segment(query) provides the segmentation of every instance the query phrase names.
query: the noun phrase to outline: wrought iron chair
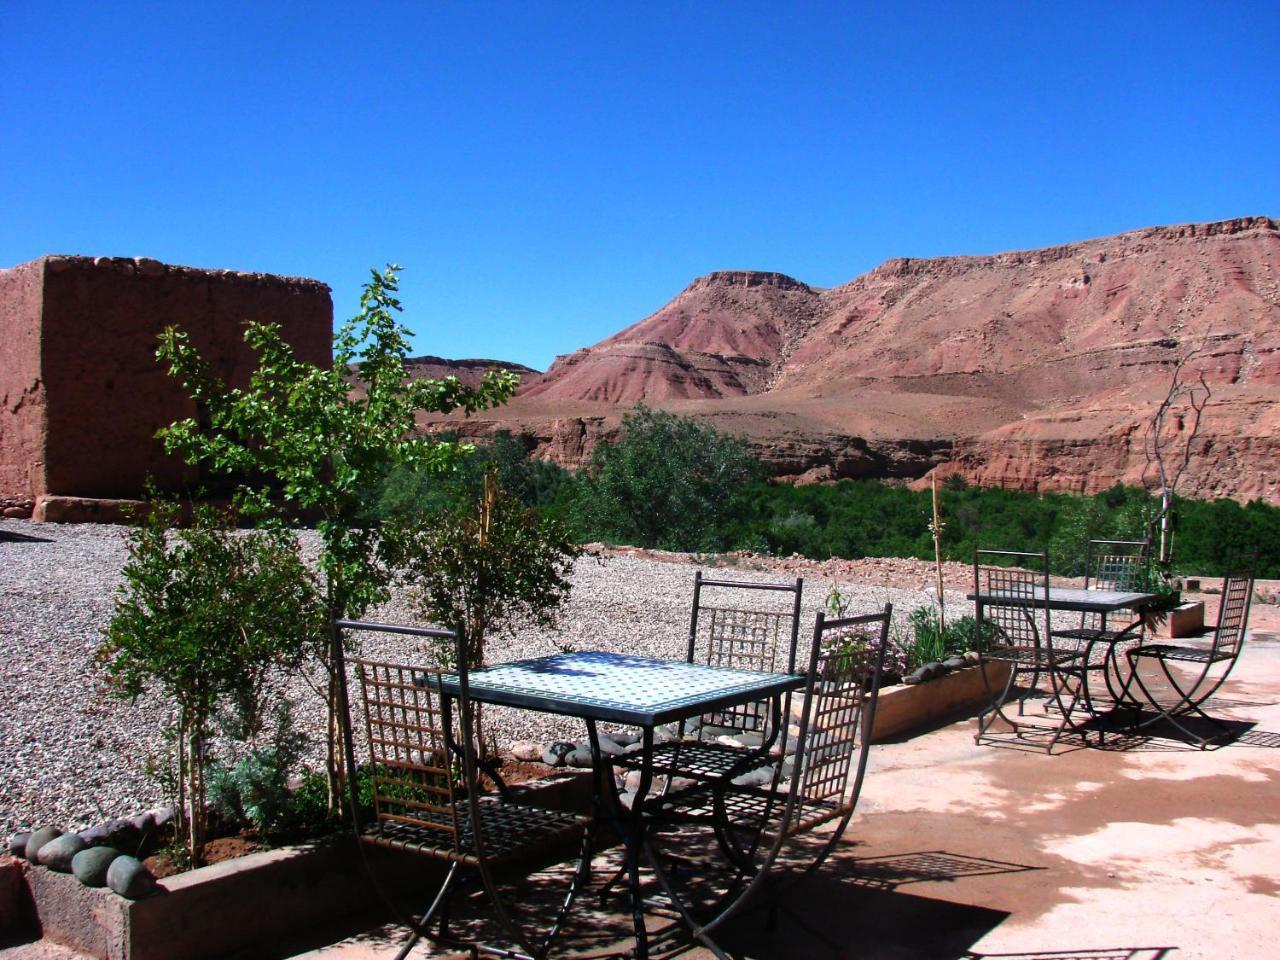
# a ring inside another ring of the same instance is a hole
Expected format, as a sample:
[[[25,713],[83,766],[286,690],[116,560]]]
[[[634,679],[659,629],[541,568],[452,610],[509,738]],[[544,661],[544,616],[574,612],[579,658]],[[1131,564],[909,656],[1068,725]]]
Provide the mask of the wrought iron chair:
[[[1113,704],[1125,702],[1128,696],[1117,648],[1128,640],[1139,644],[1143,638],[1143,621],[1141,617],[1116,629],[1114,624],[1109,624],[1105,613],[1081,612],[1079,626],[1052,631],[1052,636],[1059,647],[1068,648],[1074,642],[1080,649],[1089,671],[1101,674]],[[1086,545],[1084,589],[1130,592],[1146,592],[1151,586],[1150,540],[1089,540]],[[1081,698],[1093,710],[1097,692]]]
[[[695,575],[693,600],[686,661],[768,672],[795,673],[803,579],[798,577],[793,584],[706,579],[700,570]],[[682,723],[675,739],[654,747],[652,763],[655,775],[671,778],[706,780],[744,772],[761,763],[779,737],[785,749],[790,700],[787,696],[777,717],[769,703],[751,703],[702,716],[691,732]],[[787,609],[771,609],[764,605],[730,606],[724,598],[732,594],[757,596],[770,593],[790,595]],[[615,767],[635,769],[641,761],[636,757],[625,755],[613,758]],[[721,742],[720,737],[747,739],[750,746]]]
[[[773,781],[765,786],[737,783],[729,777],[672,791],[660,799],[658,817],[667,825],[711,825],[722,847],[739,872],[735,884],[750,883],[740,895],[732,886],[722,902],[734,901],[727,909],[710,908],[694,933],[704,933],[726,921],[784,858],[794,870],[784,880],[773,879],[773,900],[819,868],[839,842],[854,813],[864,783],[893,606],[887,603],[880,613],[830,620],[818,612],[807,662],[799,726],[794,742],[775,766]],[[800,856],[787,856],[787,849],[823,825],[834,823],[834,827],[817,838],[817,849],[805,849]]]
[[[1136,647],[1127,652],[1133,683],[1156,715],[1134,725],[1140,729],[1166,720],[1202,749],[1231,733],[1228,727],[1206,713],[1201,706],[1215,694],[1235,667],[1244,645],[1248,615],[1253,594],[1257,553],[1237,556],[1228,561],[1217,624],[1208,644],[1155,643]],[[1157,663],[1163,680],[1174,693],[1172,701],[1153,690],[1149,679],[1144,679],[1141,668],[1147,662]],[[1187,725],[1186,720],[1193,715],[1218,730],[1213,736],[1204,736]],[[1176,664],[1190,670],[1190,678],[1178,676],[1173,669]]]
[[[1110,590],[1128,592],[1146,591],[1150,584],[1150,541],[1089,540],[1086,547],[1085,574],[1084,589]],[[1053,637],[1083,642],[1113,642],[1130,633],[1128,625],[1120,630],[1109,629],[1105,614],[1082,612],[1079,627],[1052,631]]]
[[[467,661],[456,631],[337,620],[335,649],[341,658],[341,630],[370,631],[428,638],[453,644],[461,694],[455,699],[440,696],[440,670],[357,658],[348,659],[361,691],[373,803],[373,821],[361,823],[350,708],[343,668],[341,694],[351,804],[360,844],[412,852],[448,865],[444,880],[423,915],[405,920],[412,932],[397,958],[406,956],[421,936],[451,948],[511,957],[545,958],[581,885],[586,881],[593,842],[587,817],[521,803],[504,790],[495,795],[483,792],[474,740],[474,712],[467,693]],[[579,863],[556,918],[542,937],[533,935],[499,891],[499,876],[569,859],[563,854],[576,843]],[[467,871],[479,879],[505,938],[519,949],[457,938],[449,933],[449,899]]]
[[[979,715],[975,743],[983,743],[996,719],[1004,721],[1020,739],[1025,733],[1049,734],[1044,748],[1050,753],[1071,722],[1071,714],[1080,699],[1084,685],[1082,670],[1084,651],[1077,643],[1054,647],[1046,598],[1049,592],[1048,553],[978,549],[974,555],[975,640],[981,672],[992,703]],[[1040,693],[1039,684],[1042,677],[1049,681],[1048,697],[1052,700],[1057,716],[1046,715],[1032,723],[1025,719],[1025,700]],[[987,666],[988,662],[1009,664],[1009,676],[1000,690],[993,687]],[[1011,716],[1005,711],[1011,697],[1017,695],[1018,717]],[[1019,682],[1029,676],[1025,686]]]

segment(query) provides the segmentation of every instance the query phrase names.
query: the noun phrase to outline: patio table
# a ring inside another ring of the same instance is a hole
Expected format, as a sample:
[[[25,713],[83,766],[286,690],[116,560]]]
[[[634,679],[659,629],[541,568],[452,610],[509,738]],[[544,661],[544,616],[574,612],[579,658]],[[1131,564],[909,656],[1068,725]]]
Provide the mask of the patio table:
[[[685,720],[719,709],[770,699],[776,727],[784,694],[802,687],[806,678],[797,674],[779,674],[606,652],[581,651],[501,664],[470,671],[467,691],[473,701],[575,717],[586,721],[593,760],[593,791],[597,823],[607,820],[617,827],[624,844],[625,864],[638,959],[649,956],[639,872],[640,859],[644,855],[690,934],[718,955],[723,955],[676,896],[648,840],[647,797],[653,779],[652,756],[657,726]],[[600,749],[599,722],[640,727],[641,776],[629,813],[621,804],[609,756]],[[441,678],[443,693],[457,695],[460,682],[454,675]]]
[[[1105,617],[1123,610],[1131,610],[1139,613],[1158,599],[1155,593],[1061,587],[1050,585],[1047,598],[1044,588],[1036,587],[1029,596],[998,591],[980,591],[967,593],[967,599],[975,603],[981,620],[981,607],[985,604],[997,604],[1005,606],[1026,606],[1053,611],[1097,613]],[[1092,717],[1099,714],[1089,690],[1090,656],[1095,646],[1106,646],[1105,658],[1101,666],[1108,691],[1114,706],[1131,703],[1128,693],[1129,678],[1121,677],[1115,651],[1121,642],[1140,636],[1142,621],[1140,616],[1118,633],[1087,641],[1083,651],[1083,669],[1064,666],[1063,671],[1080,670],[1081,702]],[[1115,668],[1119,687],[1113,685],[1108,665]],[[1052,634],[1043,640],[1052,649]],[[1051,660],[1050,668],[1056,670],[1059,666]]]

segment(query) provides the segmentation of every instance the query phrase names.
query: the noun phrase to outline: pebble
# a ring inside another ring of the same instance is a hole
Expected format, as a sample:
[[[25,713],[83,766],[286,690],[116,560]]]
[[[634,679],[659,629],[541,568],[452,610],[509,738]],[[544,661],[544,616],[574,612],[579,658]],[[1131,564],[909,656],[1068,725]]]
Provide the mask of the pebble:
[[[147,758],[163,758],[172,707],[150,693],[132,703],[105,697],[94,657],[110,618],[127,550],[127,528],[92,524],[36,524],[20,519],[0,519],[0,532],[18,535],[0,542],[0,643],[6,652],[6,682],[0,689],[0,830],[10,833],[53,821],[83,830],[108,817],[131,816],[142,809],[155,814],[165,798],[160,783],[144,769]],[[574,591],[562,613],[559,632],[529,626],[489,638],[488,659],[493,662],[554,654],[564,645],[679,660],[686,656],[694,566],[687,556],[638,553],[633,556],[583,556],[574,567]],[[835,577],[851,601],[851,611],[870,611],[892,600],[901,617],[930,601],[921,589],[884,586],[889,576],[921,570],[918,561],[868,560],[832,562],[763,560],[743,554],[733,566],[716,568],[716,578],[780,581],[799,575],[806,577],[802,617],[810,625]],[[519,741],[542,744],[579,741],[586,735],[582,720],[504,708],[485,710],[485,725],[501,745]],[[296,704],[295,721],[313,739],[300,761],[317,770],[324,767],[324,706],[311,687],[320,683],[314,668],[308,676],[288,677],[282,693]],[[364,656],[422,663],[424,656],[414,639],[388,634],[355,634],[352,638]],[[368,619],[420,625],[406,592],[400,590],[386,603],[367,612]],[[948,564],[948,610],[961,610],[972,569]],[[314,557],[317,541],[314,531],[301,531],[303,547]],[[659,742],[672,733],[660,727]],[[356,703],[357,730],[363,718]]]
[[[543,762],[553,767],[564,765],[568,756],[576,750],[576,744],[571,742],[559,741],[548,745],[543,752],[542,757]]]
[[[71,866],[73,857],[88,847],[77,833],[65,833],[39,848],[39,855],[40,863],[58,872],[66,873],[71,872]]]
[[[528,762],[536,762],[542,760],[544,747],[539,743],[531,740],[518,740],[511,744],[510,749],[512,756],[517,760]]]

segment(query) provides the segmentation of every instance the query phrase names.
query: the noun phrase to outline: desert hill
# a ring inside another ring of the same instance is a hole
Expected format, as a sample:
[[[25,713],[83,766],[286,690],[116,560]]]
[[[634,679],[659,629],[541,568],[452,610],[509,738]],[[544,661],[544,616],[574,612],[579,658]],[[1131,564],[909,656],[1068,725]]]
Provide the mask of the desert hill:
[[[539,376],[539,372],[522,364],[488,359],[466,359],[452,360],[429,355],[405,359],[406,374],[411,378],[442,379],[453,375],[466,386],[474,387],[480,384],[486,372],[492,370],[515,373],[523,384]],[[359,377],[360,364],[351,364],[348,379],[354,385],[357,395],[363,395],[363,384]]]
[[[636,401],[711,420],[722,429],[747,434],[779,475],[815,480],[852,476],[920,478],[932,470],[986,484],[1095,492],[1117,482],[1140,483],[1147,464],[1142,448],[1143,429],[1166,391],[1177,358],[1196,352],[1186,371],[1204,377],[1212,392],[1183,492],[1280,502],[1280,407],[1280,230],[1271,218],[1253,217],[1212,223],[1157,227],[1050,248],[993,255],[891,260],[839,287],[822,290],[777,273],[725,270],[700,278],[654,314],[597,344],[558,359],[544,375],[529,378],[511,405],[467,423],[469,433],[504,428],[524,435],[537,454],[578,466]]]

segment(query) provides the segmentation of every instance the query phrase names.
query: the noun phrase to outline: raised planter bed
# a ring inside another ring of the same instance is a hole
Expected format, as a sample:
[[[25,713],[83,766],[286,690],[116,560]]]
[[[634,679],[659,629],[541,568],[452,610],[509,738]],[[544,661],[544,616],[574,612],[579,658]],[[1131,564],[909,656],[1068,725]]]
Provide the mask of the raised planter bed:
[[[912,685],[894,685],[880,690],[871,742],[880,742],[931,727],[942,721],[976,713],[989,704],[992,690],[1000,690],[1007,681],[1011,664],[991,661],[980,667],[976,666],[960,669],[929,681]],[[985,683],[982,673],[985,669],[987,676]]]
[[[352,835],[346,834],[313,843],[259,852],[158,880],[156,894],[132,902],[104,888],[87,888],[69,874],[58,873],[41,866],[15,864],[32,901],[40,935],[96,960],[201,960],[239,956],[271,955],[271,946],[297,939],[311,928],[375,909],[380,904],[378,892],[370,882]],[[425,858],[395,851],[367,850],[366,854],[382,887],[417,897],[431,885],[431,871],[444,869]],[[532,786],[541,804],[574,809],[588,802],[590,782],[584,775],[564,774]],[[4,875],[0,870],[0,920],[5,916]],[[21,906],[23,890],[12,900]],[[421,907],[417,901],[404,907]]]

